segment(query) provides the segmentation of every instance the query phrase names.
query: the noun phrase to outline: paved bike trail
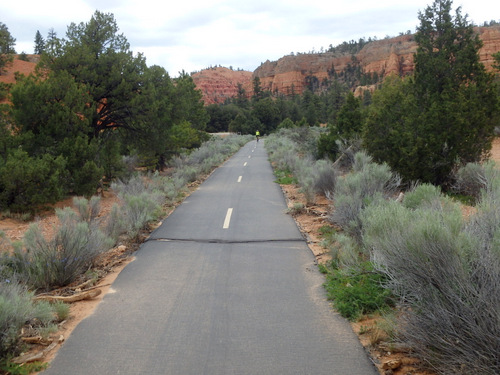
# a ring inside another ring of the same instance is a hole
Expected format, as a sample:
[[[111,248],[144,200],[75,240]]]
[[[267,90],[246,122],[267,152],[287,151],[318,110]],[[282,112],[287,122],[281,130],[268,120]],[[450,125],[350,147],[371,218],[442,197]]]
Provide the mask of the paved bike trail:
[[[322,286],[324,279],[315,266],[314,258],[292,218],[285,213],[286,205],[282,192],[276,183],[262,142],[248,144],[217,170],[171,214],[140,248],[135,259],[120,274],[94,313],[79,324],[60,350],[44,375],[81,374],[301,374],[375,375],[377,372],[347,322],[331,309]]]

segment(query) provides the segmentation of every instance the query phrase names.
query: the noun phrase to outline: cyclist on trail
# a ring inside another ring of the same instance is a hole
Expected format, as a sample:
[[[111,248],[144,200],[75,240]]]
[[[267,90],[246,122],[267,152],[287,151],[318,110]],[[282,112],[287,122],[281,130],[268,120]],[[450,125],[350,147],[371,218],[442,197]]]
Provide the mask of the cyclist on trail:
[[[258,143],[260,137],[260,133],[257,129],[256,134],[256,139]]]

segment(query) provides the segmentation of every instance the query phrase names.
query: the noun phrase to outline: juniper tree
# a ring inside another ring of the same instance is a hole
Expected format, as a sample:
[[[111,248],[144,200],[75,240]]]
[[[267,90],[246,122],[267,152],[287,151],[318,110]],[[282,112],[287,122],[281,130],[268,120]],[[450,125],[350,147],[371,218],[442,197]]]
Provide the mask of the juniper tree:
[[[457,163],[477,162],[486,156],[491,147],[495,111],[497,99],[492,74],[488,73],[480,61],[478,53],[482,43],[466,16],[462,16],[460,7],[456,11],[455,16],[451,15],[452,0],[437,0],[419,14],[420,25],[415,36],[418,47],[415,57],[415,70],[413,79],[401,87],[412,99],[405,99],[403,103],[382,100],[374,101],[364,132],[364,144],[377,161],[385,161],[408,180],[418,180],[444,186],[448,184],[451,172]],[[394,85],[389,84],[389,94],[396,98],[393,94]],[[400,157],[394,154],[395,150],[402,150]],[[386,118],[393,118],[390,123]]]
[[[421,164],[420,171],[416,177],[435,183],[442,183],[446,181],[457,158],[463,163],[480,161],[491,147],[493,135],[493,117],[496,99],[492,75],[486,72],[484,65],[479,61],[479,53],[482,43],[473,27],[461,13],[461,8],[457,8],[455,17],[451,16],[451,0],[438,0],[419,15],[421,23],[417,30],[415,39],[419,46],[415,58],[415,92],[419,117],[419,132],[415,136],[418,159]]]

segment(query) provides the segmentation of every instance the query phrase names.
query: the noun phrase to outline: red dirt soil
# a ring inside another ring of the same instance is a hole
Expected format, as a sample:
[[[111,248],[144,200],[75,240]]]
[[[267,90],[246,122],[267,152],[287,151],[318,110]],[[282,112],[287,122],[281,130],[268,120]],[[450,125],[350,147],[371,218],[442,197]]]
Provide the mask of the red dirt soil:
[[[13,62],[9,63],[5,66],[5,70],[0,75],[0,82],[6,83],[8,84],[15,83],[15,73],[17,72],[25,75],[29,75],[30,73],[34,72],[36,65],[39,60],[39,55],[29,55],[27,56],[30,61],[25,61],[14,58]]]

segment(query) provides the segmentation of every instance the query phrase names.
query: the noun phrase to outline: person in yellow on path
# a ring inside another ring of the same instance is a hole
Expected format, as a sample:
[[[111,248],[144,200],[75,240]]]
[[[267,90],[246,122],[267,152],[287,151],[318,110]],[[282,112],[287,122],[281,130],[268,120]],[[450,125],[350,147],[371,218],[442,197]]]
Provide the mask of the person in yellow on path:
[[[260,137],[260,133],[257,129],[256,134],[256,139],[258,143]]]

